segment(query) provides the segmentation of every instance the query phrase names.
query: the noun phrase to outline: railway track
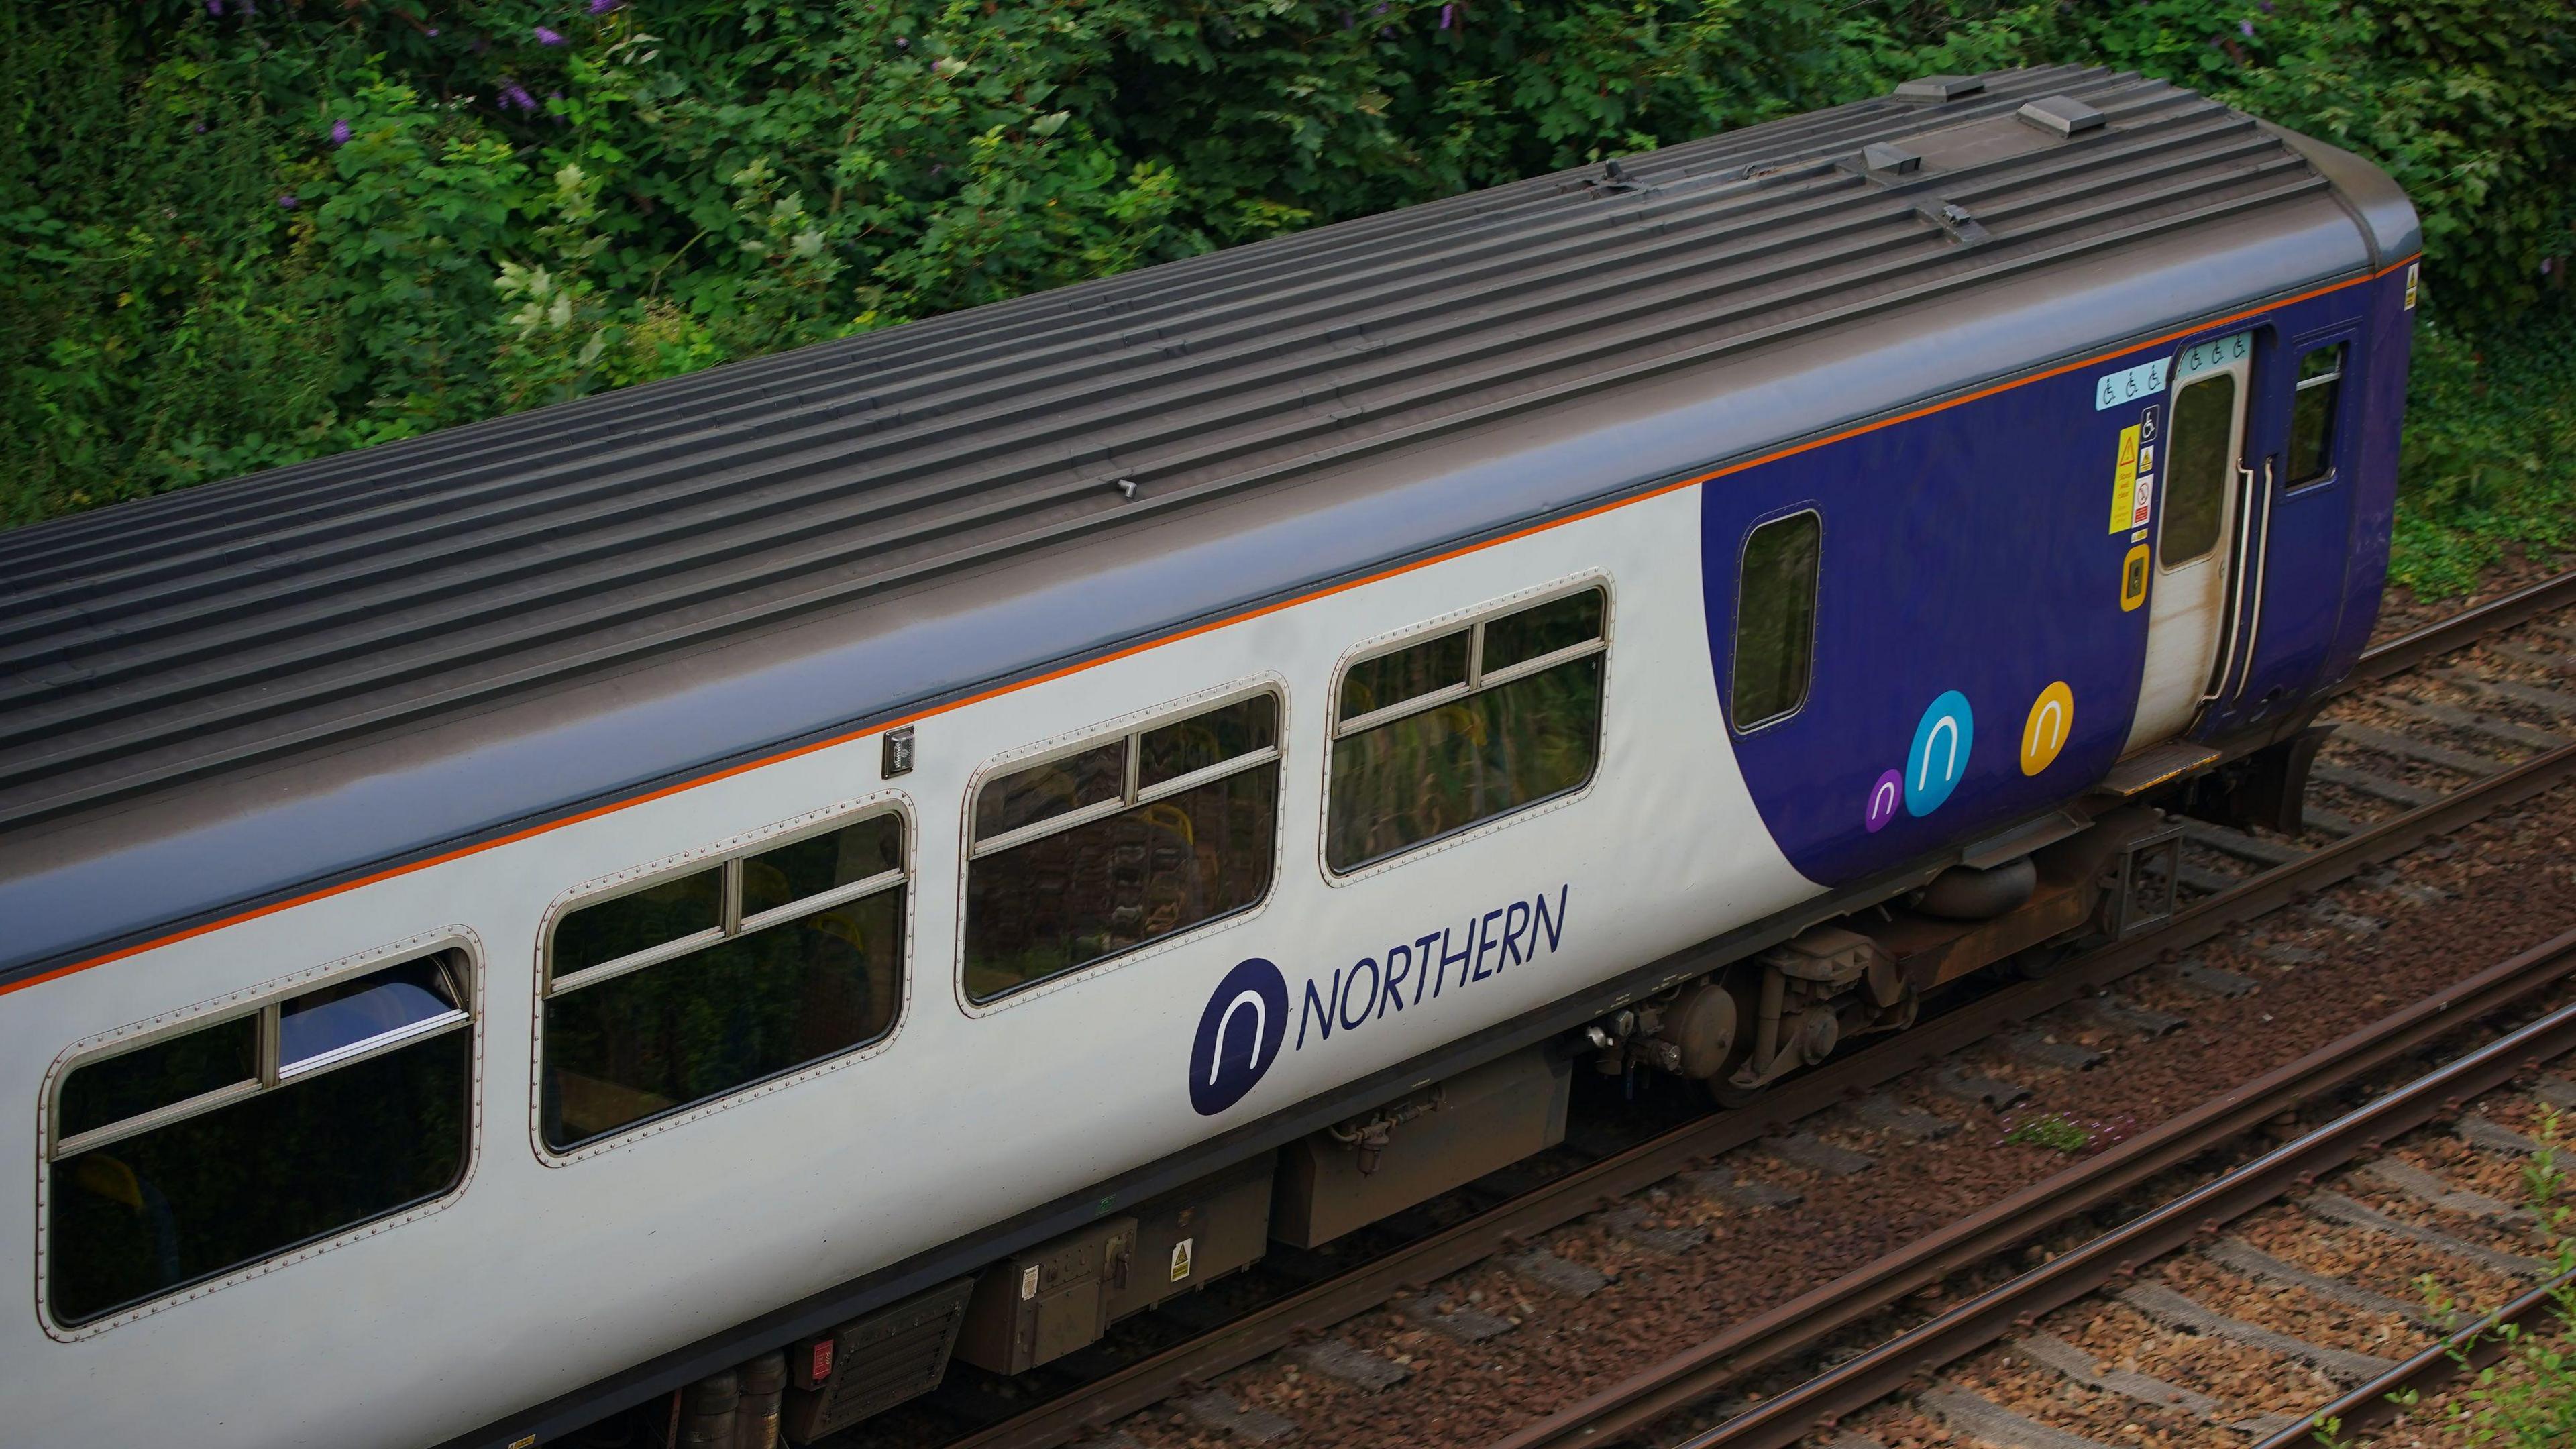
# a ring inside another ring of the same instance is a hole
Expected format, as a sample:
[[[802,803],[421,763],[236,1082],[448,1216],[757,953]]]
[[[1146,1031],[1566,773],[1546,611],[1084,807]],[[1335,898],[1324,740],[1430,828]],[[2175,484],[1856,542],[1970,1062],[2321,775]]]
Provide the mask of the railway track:
[[[1496,1261],[1580,1295],[1586,1268],[1550,1257],[1545,1236],[1580,1220],[1623,1217],[1649,1241],[1658,1230],[1638,1199],[1688,1173],[1700,1191],[1758,1204],[1769,1190],[1723,1161],[1742,1148],[1816,1142],[1796,1125],[2068,1006],[2124,1011],[2106,988],[2288,906],[2322,910],[2321,893],[2576,775],[2576,689],[2560,692],[2553,681],[2576,678],[2576,633],[2543,621],[2576,605],[2576,575],[2570,573],[2384,643],[2366,654],[2331,712],[2348,720],[2321,758],[2310,831],[2296,840],[2195,825],[2186,840],[2182,907],[2166,927],[1979,999],[1975,1012],[1954,1012],[1779,1086],[1750,1108],[1704,1116],[1590,1162],[1385,1253],[1101,1373],[1069,1392],[988,1420],[959,1438],[860,1426],[835,1445],[944,1442],[953,1449],[1042,1449],[1087,1438],[1126,1439],[1118,1420],[1154,1408],[1241,1442],[1287,1437],[1294,1423],[1225,1396],[1218,1378],[1285,1350],[1315,1374],[1372,1387],[1403,1372],[1333,1336],[1337,1325],[1390,1306],[1427,1328],[1464,1340],[1510,1332],[1513,1320],[1464,1304],[1440,1306],[1433,1284]],[[2377,1045],[2313,1063],[2255,1100],[2251,1083],[1962,1221],[1821,1288],[1511,1436],[1510,1448],[1605,1443],[1636,1433],[1949,1277],[2109,1203],[2286,1109],[2344,1091],[2400,1054],[2531,996],[2576,968],[2576,952],[2559,951],[2411,1008]]]
[[[2345,1370],[2368,1356],[2235,1321],[2159,1284],[2135,1287],[2147,1265],[2195,1244],[2222,1244],[2218,1260],[2240,1272],[2391,1311],[2377,1290],[2311,1275],[2225,1234],[2227,1226],[2396,1140],[2576,1048],[2576,1005],[2567,1005],[2421,1075],[2207,1183],[2172,1197],[2003,1284],[1673,1444],[1673,1449],[1747,1449],[1795,1444],[1980,1348],[2021,1335],[2024,1357],[2055,1361],[2066,1374],[2166,1408],[2208,1396],[2095,1368],[2064,1340],[2033,1337],[2041,1317],[2123,1282],[2121,1301],[2146,1305],[2150,1317],[2241,1341],[2271,1338],[2271,1351]],[[2576,971],[2576,933],[2569,933],[2398,1012],[2014,1196],[1989,1209],[1504,1440],[1509,1449],[1608,1443],[1634,1433],[1752,1367],[1800,1352],[1920,1287],[2028,1241],[2071,1216],[2067,1206],[2101,1207],[2141,1181],[2235,1140],[2258,1125],[2359,1083],[2465,1022],[2527,1002]],[[2072,1449],[2088,1441],[1947,1383],[1910,1396],[1966,1442],[2060,1443]],[[2339,1410],[2349,1416],[2401,1386],[2430,1383],[2446,1360],[2438,1346],[2366,1374],[2376,1395]],[[2251,1420],[2265,1445],[2305,1443],[2312,1413],[2272,1413],[2277,1424],[2211,1404],[2193,1406],[2241,1431]],[[2377,1218],[2392,1236],[2411,1226],[2334,1194],[2309,1195],[2347,1224]],[[2389,1174],[2418,1199],[2471,1197],[2419,1168]],[[2464,1262],[2492,1267],[2505,1251],[2437,1233]],[[2529,1141],[2491,1123],[2479,1137],[2501,1152],[2528,1152]],[[2576,1102],[2576,1085],[2551,1077],[2543,1084],[2561,1101]],[[2514,1303],[2524,1317],[2548,1300],[2536,1289]],[[2509,1205],[2480,1196],[2480,1209],[2501,1217]]]

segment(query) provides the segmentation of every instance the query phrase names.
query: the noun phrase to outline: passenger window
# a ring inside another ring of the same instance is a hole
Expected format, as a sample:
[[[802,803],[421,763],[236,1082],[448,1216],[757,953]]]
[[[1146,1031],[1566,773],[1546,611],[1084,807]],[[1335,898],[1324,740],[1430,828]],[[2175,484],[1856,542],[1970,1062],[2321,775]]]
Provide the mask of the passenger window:
[[[561,1152],[864,1046],[891,1030],[900,1004],[904,914],[903,819],[889,810],[779,843],[564,914],[553,929],[543,1018],[540,1128],[547,1146]]]
[[[471,1037],[468,987],[462,954],[447,952],[378,969],[135,1048],[74,1064],[58,1086],[48,1194],[47,1300],[55,1320],[82,1324],[435,1198],[459,1182],[467,1156]]]
[[[2166,465],[2165,514],[2159,546],[2159,563],[2168,569],[2203,557],[2214,549],[2221,535],[2229,471],[2233,465],[2229,452],[2236,408],[2237,382],[2233,373],[2216,373],[2187,383],[2175,398]]]
[[[1753,530],[1744,547],[1740,569],[1732,673],[1732,695],[1737,730],[1748,730],[1796,712],[1809,688],[1820,564],[1821,518],[1812,510],[1767,522]]]
[[[2287,483],[2293,487],[2322,480],[2333,472],[2339,395],[2347,344],[2339,342],[2309,350],[2301,359],[2290,427]]]
[[[1606,591],[1591,588],[1477,622],[1462,630],[1360,661],[1344,677],[1332,748],[1325,862],[1336,873],[1353,870],[1431,840],[1578,788],[1590,779],[1598,754],[1606,647]]]
[[[1279,776],[1278,696],[1264,692],[986,780],[978,791],[968,873],[962,983],[969,999],[980,1003],[1253,906],[1266,894],[1273,875]]]

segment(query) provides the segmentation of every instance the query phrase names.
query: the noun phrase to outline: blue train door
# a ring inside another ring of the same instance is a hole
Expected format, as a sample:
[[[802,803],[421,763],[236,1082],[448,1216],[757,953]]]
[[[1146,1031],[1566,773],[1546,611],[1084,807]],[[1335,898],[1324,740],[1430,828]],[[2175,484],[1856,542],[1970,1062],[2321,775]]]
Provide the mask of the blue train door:
[[[2219,669],[2232,626],[2236,575],[2242,564],[2240,501],[2249,482],[2242,462],[2253,350],[2248,332],[2194,345],[2183,352],[2171,374],[2161,435],[2152,443],[2142,442],[2138,468],[2142,491],[2153,497],[2153,574],[2150,585],[2148,637],[2139,702],[2124,753],[2181,734],[2196,717]]]
[[[2238,587],[2244,612],[2233,672],[2216,681],[2216,699],[2202,719],[2204,737],[2259,722],[2290,701],[2304,698],[2324,677],[2347,601],[2346,585],[2352,553],[2354,490],[2343,482],[2347,472],[2343,397],[2346,374],[2356,365],[2357,331],[2348,321],[2290,339],[2259,369],[2245,454],[2262,493],[2243,510],[2257,522],[2245,556],[2253,561],[2252,578]]]

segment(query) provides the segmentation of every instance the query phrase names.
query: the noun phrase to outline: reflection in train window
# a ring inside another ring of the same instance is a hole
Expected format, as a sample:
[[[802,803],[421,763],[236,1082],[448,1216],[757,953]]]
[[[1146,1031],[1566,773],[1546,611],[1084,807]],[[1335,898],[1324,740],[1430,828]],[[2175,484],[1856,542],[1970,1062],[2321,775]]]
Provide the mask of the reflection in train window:
[[[745,852],[724,862],[564,913],[552,932],[543,1020],[540,1126],[545,1144],[560,1152],[864,1046],[890,1032],[900,1006],[904,922],[902,818],[890,810]]]
[[[1746,731],[1793,713],[1803,704],[1809,686],[1820,563],[1821,515],[1811,510],[1766,522],[1749,534],[1742,553],[1736,613],[1731,692],[1736,729]]]
[[[2187,383],[2175,396],[2166,465],[2164,515],[2158,545],[2159,566],[2170,569],[2203,557],[2215,550],[2224,527],[2228,484],[2236,464],[2230,452],[2236,414],[2237,380],[2233,373],[2206,374]]]
[[[979,1003],[1253,906],[1266,894],[1273,874],[1279,775],[1279,698],[1264,691],[989,778],[978,790],[968,870],[963,979],[967,997]]]
[[[1325,861],[1334,872],[1349,871],[1438,837],[1578,788],[1589,780],[1597,758],[1606,649],[1606,593],[1596,586],[1477,621],[1465,629],[1362,660],[1345,673],[1332,747]]]
[[[46,1303],[56,1321],[75,1326],[436,1198],[460,1180],[468,1150],[471,1031],[465,959],[452,950],[380,968],[69,1068],[56,1095],[48,1184]]]
[[[2338,342],[2308,350],[2302,357],[2296,384],[2289,439],[2287,485],[2293,487],[2322,480],[2333,472],[2336,418],[2347,343]]]

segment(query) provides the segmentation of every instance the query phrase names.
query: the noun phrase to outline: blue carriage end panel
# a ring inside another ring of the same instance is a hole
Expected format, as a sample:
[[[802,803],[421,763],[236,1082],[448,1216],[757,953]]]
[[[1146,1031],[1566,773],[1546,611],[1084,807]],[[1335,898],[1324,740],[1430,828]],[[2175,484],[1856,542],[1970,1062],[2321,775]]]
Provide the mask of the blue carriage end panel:
[[[1710,661],[1746,784],[1774,840],[1801,873],[1826,886],[1846,885],[2084,793],[2116,763],[2137,708],[2148,630],[2155,509],[2140,502],[2138,454],[2158,441],[2173,355],[2190,342],[2254,330],[2256,346],[2295,360],[2296,338],[2369,332],[2349,410],[2384,406],[2368,357],[2391,349],[2367,324],[2372,285],[2340,289],[2234,323],[2015,384],[1709,480],[1700,491]],[[2345,668],[2356,609],[2369,621],[2350,574],[2378,575],[2366,548],[2375,501],[2353,499],[2378,486],[2380,431],[2355,418],[2342,430],[2352,475],[2302,495],[2277,514],[2258,675],[2267,715],[2298,708]],[[1741,550],[1757,526],[1812,508],[1822,520],[1811,679],[1803,704],[1787,717],[1736,732],[1732,674]],[[2257,380],[2248,446],[2275,447],[2290,400],[2276,364]]]

